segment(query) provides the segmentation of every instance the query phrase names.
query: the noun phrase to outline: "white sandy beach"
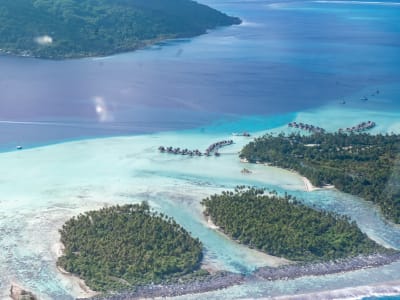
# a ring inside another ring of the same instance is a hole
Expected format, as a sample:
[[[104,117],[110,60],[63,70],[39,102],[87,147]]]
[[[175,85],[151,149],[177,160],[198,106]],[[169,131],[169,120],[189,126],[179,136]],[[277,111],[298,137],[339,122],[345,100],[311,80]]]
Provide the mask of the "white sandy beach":
[[[305,189],[307,192],[311,192],[326,189],[333,189],[336,188],[332,185],[328,185],[321,187],[317,187],[313,186],[309,179],[303,176],[302,175],[302,179],[304,183]],[[299,175],[301,176],[300,173]]]
[[[121,137],[79,141],[0,154],[0,164],[6,172],[0,173],[1,205],[0,231],[6,233],[8,238],[0,241],[0,282],[7,289],[13,280],[44,299],[76,297],[87,295],[78,280],[60,273],[54,266],[59,253],[55,245],[59,238],[57,231],[67,219],[84,211],[114,204],[135,203],[146,200],[157,210],[172,216],[205,245],[205,265],[215,270],[219,269],[237,272],[248,272],[261,266],[278,264],[282,262],[229,240],[204,219],[199,202],[205,197],[234,187],[239,184],[262,186],[281,193],[285,191],[304,198],[310,203],[322,203],[354,218],[362,229],[370,235],[378,237],[381,241],[394,248],[398,247],[399,228],[384,221],[371,205],[353,197],[326,189],[317,193],[303,193],[315,189],[297,174],[290,171],[258,164],[245,165],[252,173],[247,176],[242,175],[243,164],[236,155],[225,154],[223,150],[219,158],[176,156],[158,153],[157,148],[161,145],[173,145],[179,147],[192,147],[204,149],[212,142],[231,137],[230,133],[209,135],[198,132],[167,133],[129,137]],[[348,285],[361,285],[373,282],[395,280],[399,271],[394,267],[387,267],[384,272],[370,270],[366,271],[369,276],[358,276],[360,282],[348,281]],[[234,137],[235,144],[225,151],[236,154],[249,139]],[[223,293],[230,296],[234,293],[245,296],[249,285],[238,288],[231,288]],[[280,293],[267,283],[257,287],[264,293]],[[311,291],[316,287],[297,280],[296,285]],[[334,288],[337,280],[333,279],[323,285]],[[317,114],[322,120],[327,118],[322,110]],[[368,114],[359,118],[368,119]]]
[[[74,287],[78,289],[74,292],[79,295],[76,297],[89,298],[98,295],[99,293],[90,289],[86,284],[85,281],[67,271],[61,267],[57,265],[57,269],[61,275],[65,278],[66,281],[69,281],[71,287]],[[63,255],[64,249],[64,245],[60,242],[58,242],[53,245],[52,250],[58,260],[58,258]]]
[[[243,251],[249,252],[251,256],[252,256],[258,260],[264,261],[264,262],[266,266],[275,267],[291,264],[292,262],[282,257],[273,256],[266,253],[258,250],[256,249],[251,249],[244,245],[238,243],[238,245],[242,247]],[[211,218],[207,217],[207,226],[211,229],[215,230],[225,238],[230,240],[230,238],[216,225],[212,222]],[[235,242],[236,244],[236,241],[232,241]]]

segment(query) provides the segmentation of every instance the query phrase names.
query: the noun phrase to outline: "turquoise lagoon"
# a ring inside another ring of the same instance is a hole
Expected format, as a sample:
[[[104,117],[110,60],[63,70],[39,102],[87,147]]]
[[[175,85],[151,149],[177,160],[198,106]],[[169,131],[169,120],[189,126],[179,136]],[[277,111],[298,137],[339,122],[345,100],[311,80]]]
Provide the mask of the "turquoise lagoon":
[[[203,241],[205,248],[205,267],[212,269],[219,269],[247,273],[260,266],[276,266],[285,262],[278,258],[268,256],[234,243],[208,225],[199,203],[202,198],[240,184],[257,185],[282,192],[287,191],[302,199],[305,203],[351,216],[369,236],[385,246],[400,249],[400,228],[385,221],[377,209],[363,200],[332,190],[306,192],[302,178],[292,172],[262,165],[244,165],[239,159],[237,153],[249,139],[243,137],[231,137],[230,131],[239,124],[224,123],[199,129],[132,136],[83,140],[0,154],[0,163],[4,171],[0,175],[1,192],[1,216],[0,229],[2,233],[0,259],[1,270],[0,275],[1,289],[7,292],[10,282],[16,282],[34,291],[45,299],[67,299],[84,294],[74,280],[58,272],[55,266],[58,249],[58,230],[68,218],[79,213],[107,205],[147,201],[157,210],[172,216],[195,236]],[[389,266],[337,275],[304,278],[290,281],[274,282],[254,282],[220,291],[193,296],[194,299],[225,299],[261,297],[313,292],[397,281],[400,262]],[[293,120],[312,121],[319,125],[339,114],[343,123],[373,118],[380,125],[373,129],[379,133],[398,128],[399,115],[390,112],[377,114],[373,111],[345,110],[340,107],[325,107],[318,110],[298,113]],[[221,157],[216,158],[176,156],[159,153],[157,149],[159,145],[171,145],[204,149],[212,142],[228,138],[234,138],[234,146],[224,148]],[[363,289],[349,289],[348,294],[368,294],[375,289],[369,286]],[[239,122],[242,126],[260,122],[261,117],[252,117]],[[398,284],[387,287],[383,290],[388,293],[400,290]],[[273,132],[290,131],[284,126],[268,130]],[[244,166],[252,170],[252,174],[245,175],[240,172]],[[327,129],[332,130],[340,125],[339,121]],[[376,286],[380,292],[383,286]],[[187,296],[181,299],[193,298]]]
[[[286,2],[260,1],[202,1],[244,19],[243,25],[219,29],[197,38],[165,42],[141,51],[108,57],[56,62],[26,58],[0,57],[0,167],[0,297],[6,298],[11,283],[18,283],[45,299],[69,299],[86,295],[76,280],[59,272],[54,265],[59,252],[58,229],[71,216],[107,205],[148,201],[154,209],[170,215],[205,244],[205,268],[247,273],[260,266],[276,266],[285,262],[234,243],[212,228],[202,214],[200,199],[243,183],[291,193],[309,205],[348,215],[373,239],[385,246],[400,249],[400,228],[386,221],[374,206],[360,199],[332,190],[306,192],[302,177],[287,171],[261,165],[245,165],[238,159],[238,152],[250,139],[242,137],[232,137],[231,132],[250,131],[255,136],[268,132],[290,132],[286,125],[290,121],[311,123],[332,131],[368,120],[377,122],[374,133],[400,132],[400,21],[400,6],[398,2],[312,1]],[[179,299],[243,299],[266,298],[291,299],[291,295],[313,300],[318,294],[325,299],[343,298],[356,299],[366,296],[400,294],[400,262],[384,267],[321,277],[307,277],[289,281],[266,282],[256,281],[218,291],[183,297]],[[159,145],[205,149],[211,142],[233,138],[235,145],[223,149],[219,158],[175,156],[158,153]],[[240,172],[243,167],[251,169],[252,174],[245,175]],[[13,151],[16,145],[24,145],[24,151]]]

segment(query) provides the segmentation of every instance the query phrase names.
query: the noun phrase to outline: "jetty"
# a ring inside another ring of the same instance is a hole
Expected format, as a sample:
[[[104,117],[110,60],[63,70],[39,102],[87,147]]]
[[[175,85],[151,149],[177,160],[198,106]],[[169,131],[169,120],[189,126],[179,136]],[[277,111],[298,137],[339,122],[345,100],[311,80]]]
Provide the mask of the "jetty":
[[[311,124],[307,124],[299,122],[300,123],[294,122],[290,122],[287,127],[296,128],[307,131],[313,133],[324,133],[325,131],[326,130],[320,127],[316,126],[315,126]]]
[[[356,126],[350,127],[344,128],[346,129],[341,128],[337,131],[341,132],[360,132],[368,130],[374,128],[376,125],[376,123],[372,121],[365,121],[367,122],[362,122]]]
[[[233,136],[238,136],[249,137],[251,136],[250,133],[249,133],[245,131],[245,132],[238,133],[236,132],[232,133]]]
[[[178,154],[181,155],[198,156],[202,156],[203,155],[198,149],[190,150],[186,148],[182,149],[178,147],[173,147],[171,146],[167,147],[161,146],[157,149],[162,153],[166,153],[178,155]]]
[[[233,140],[223,140],[218,142],[217,142],[210,145],[204,152],[204,153],[197,149],[192,150],[185,148],[181,149],[180,147],[167,146],[169,147],[161,146],[158,148],[159,152],[177,155],[199,156],[211,156],[212,154],[215,156],[220,156],[220,154],[218,150],[223,147],[231,145],[234,143]]]
[[[220,155],[218,151],[221,148],[225,146],[228,146],[233,144],[233,140],[223,140],[212,144],[205,150],[205,154],[206,156],[210,156],[213,152],[215,156],[219,156]]]

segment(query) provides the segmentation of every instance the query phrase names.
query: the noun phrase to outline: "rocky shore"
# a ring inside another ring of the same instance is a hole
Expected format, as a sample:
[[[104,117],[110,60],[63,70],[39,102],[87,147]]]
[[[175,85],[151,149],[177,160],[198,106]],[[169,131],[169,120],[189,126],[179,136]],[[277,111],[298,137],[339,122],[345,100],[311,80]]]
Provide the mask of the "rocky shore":
[[[209,291],[227,288],[227,287],[240,284],[244,282],[245,276],[240,274],[228,272],[220,272],[218,273],[198,278],[183,283],[163,284],[138,286],[132,289],[101,296],[97,296],[90,298],[93,300],[128,300],[142,298],[167,297],[179,296],[189,294],[201,293]],[[78,298],[78,300],[88,299],[88,298]]]
[[[13,284],[10,289],[10,295],[11,299],[16,300],[38,300],[38,298],[32,293],[18,286]]]
[[[400,252],[391,251],[383,254],[374,254],[366,256],[361,255],[356,257],[343,259],[334,261],[320,262],[316,263],[296,264],[288,265],[277,268],[273,268],[263,267],[258,269],[252,274],[253,276],[271,281],[278,280],[287,280],[307,276],[319,276],[352,271],[369,268],[377,267],[389,264],[394,262],[400,260]]]
[[[270,281],[281,280],[289,280],[307,276],[320,276],[377,267],[389,264],[400,260],[400,252],[388,250],[388,253],[374,254],[366,256],[361,256],[333,261],[323,262],[313,262],[302,264],[294,264],[282,266],[277,268],[263,267],[256,270],[252,274],[245,275],[228,272],[222,272],[202,277],[197,278],[181,283],[150,285],[139,286],[132,289],[105,295],[100,295],[90,298],[93,300],[123,300],[143,298],[166,297],[180,296],[188,294],[202,293],[215,290],[222,289],[232,286],[241,284],[246,281],[251,280],[266,280]],[[77,300],[89,299],[87,298],[81,298]]]

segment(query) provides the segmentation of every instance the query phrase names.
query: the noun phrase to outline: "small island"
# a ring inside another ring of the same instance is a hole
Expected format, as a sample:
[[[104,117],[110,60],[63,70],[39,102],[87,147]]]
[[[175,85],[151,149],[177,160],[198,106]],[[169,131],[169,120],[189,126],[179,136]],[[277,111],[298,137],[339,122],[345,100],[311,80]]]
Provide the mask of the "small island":
[[[140,204],[108,207],[100,210],[87,212],[71,219],[65,223],[60,231],[61,241],[65,248],[64,253],[58,260],[57,265],[68,272],[78,276],[85,281],[87,286],[96,291],[113,291],[123,289],[129,289],[135,286],[158,283],[190,274],[198,275],[195,271],[202,273],[208,273],[199,269],[202,258],[202,243],[197,239],[192,238],[189,233],[169,217],[151,211],[149,205],[144,202]]]
[[[389,135],[373,135],[365,133],[349,133],[339,132],[337,133],[319,133],[308,135],[292,134],[288,135],[282,134],[276,135],[268,134],[251,142],[242,149],[240,157],[250,162],[260,162],[296,171],[310,180],[312,184],[316,186],[333,185],[339,190],[365,199],[378,205],[386,217],[395,223],[400,224],[400,168],[398,160],[400,153],[400,135],[393,134]]]
[[[206,208],[205,213],[224,232],[237,241],[266,252],[291,259],[293,263],[276,268],[262,267],[249,274],[239,274],[221,270],[210,272],[199,268],[202,260],[202,244],[198,239],[193,238],[171,218],[151,211],[148,203],[110,207],[82,214],[67,221],[61,230],[61,241],[65,246],[64,255],[58,259],[58,267],[82,278],[91,289],[102,292],[90,298],[94,300],[111,300],[182,296],[187,294],[202,293],[242,284],[255,278],[268,281],[293,279],[304,276],[323,275],[374,267],[389,264],[400,259],[400,252],[380,247],[359,230],[357,226],[346,217],[315,210],[305,206],[289,195],[280,198],[276,193],[265,194],[265,190],[242,186],[233,191],[228,191],[205,199],[201,202]]]
[[[13,284],[12,283],[10,290],[10,296],[12,300],[38,300],[38,299],[33,293],[22,288],[17,285]]]
[[[263,189],[239,187],[234,191],[228,191],[218,195],[213,195],[203,200],[202,204],[205,208],[205,215],[226,234],[238,242],[260,250],[271,255],[280,256],[298,262],[310,262],[342,259],[359,255],[368,255],[388,251],[368,238],[366,234],[362,233],[354,221],[352,222],[347,217],[313,209],[304,205],[289,195],[281,197],[274,194],[265,194]]]
[[[41,0],[3,0],[0,7],[0,52],[16,55],[29,56],[50,59],[58,59],[100,56],[104,56],[138,49],[166,39],[193,37],[220,26],[225,26],[242,23],[239,19],[225,14],[209,7],[190,0],[94,0],[55,0],[51,1]]]

